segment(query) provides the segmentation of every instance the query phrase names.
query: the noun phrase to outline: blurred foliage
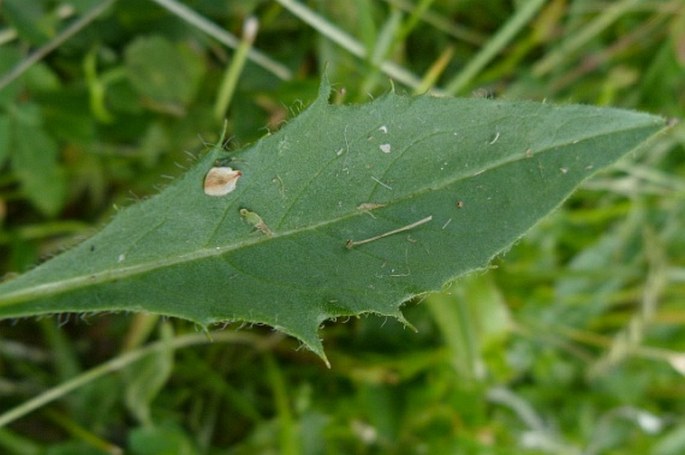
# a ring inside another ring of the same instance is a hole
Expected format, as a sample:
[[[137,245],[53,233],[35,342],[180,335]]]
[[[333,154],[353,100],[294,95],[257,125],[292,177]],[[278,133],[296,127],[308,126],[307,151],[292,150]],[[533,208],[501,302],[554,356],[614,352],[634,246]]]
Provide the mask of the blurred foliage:
[[[93,382],[0,430],[2,453],[148,453],[410,453],[501,454],[652,453],[663,455],[685,453],[685,235],[685,129],[681,123],[608,173],[599,175],[496,262],[490,270],[451,285],[444,292],[407,305],[406,314],[418,333],[374,316],[327,323],[324,341],[332,370],[290,341],[259,327],[246,328],[261,340],[246,344],[215,343],[163,353]],[[169,178],[177,177],[208,142],[216,141],[223,127],[212,115],[216,93],[234,51],[153,1],[121,0],[0,91],[0,271],[17,274],[93,232],[116,208],[153,193]],[[293,78],[285,81],[252,61],[244,67],[228,113],[227,129],[235,149],[279,127],[314,97],[324,67],[336,88],[333,102],[360,102],[391,89],[390,77],[377,68],[386,59],[420,78],[433,72],[437,88],[447,86],[526,1],[364,0],[302,3],[359,42],[369,57],[360,59],[282,7],[291,2],[195,0],[184,2],[192,11],[239,37],[244,19],[253,14],[261,22],[254,48],[290,69]],[[682,118],[685,107],[685,6],[681,0],[550,0],[467,85],[467,95],[613,105]],[[60,316],[43,320],[0,321],[0,413],[158,335],[154,324],[179,334],[196,330],[182,321],[157,321],[124,314]],[[95,0],[4,0],[0,5],[0,77],[99,3]],[[396,82],[398,91],[412,90]]]

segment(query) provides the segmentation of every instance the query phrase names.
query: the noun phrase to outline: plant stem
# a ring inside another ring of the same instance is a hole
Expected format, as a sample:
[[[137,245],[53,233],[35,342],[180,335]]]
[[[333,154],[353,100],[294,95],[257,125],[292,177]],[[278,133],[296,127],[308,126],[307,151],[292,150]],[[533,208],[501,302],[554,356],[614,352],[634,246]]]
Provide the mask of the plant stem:
[[[241,41],[230,64],[225,73],[219,91],[214,110],[214,116],[217,121],[223,121],[236,88],[239,76],[243,69],[249,52],[255,39],[258,28],[258,20],[254,17],[248,17],[244,23]]]

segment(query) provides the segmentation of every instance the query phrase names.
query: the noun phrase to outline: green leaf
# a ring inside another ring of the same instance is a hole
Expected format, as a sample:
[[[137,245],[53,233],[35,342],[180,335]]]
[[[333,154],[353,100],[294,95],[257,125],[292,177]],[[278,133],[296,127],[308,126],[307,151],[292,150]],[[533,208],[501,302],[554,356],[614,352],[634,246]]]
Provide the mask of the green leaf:
[[[54,15],[45,14],[43,2],[26,2],[22,0],[5,0],[4,5],[3,12],[6,19],[16,30],[21,38],[26,40],[35,45],[43,44],[55,33],[56,19]]]
[[[370,312],[402,318],[399,306],[416,295],[441,288],[446,281],[485,265],[567,197],[582,180],[611,163],[664,126],[664,119],[646,114],[612,109],[476,99],[388,96],[361,106],[329,106],[329,86],[324,82],[317,102],[281,130],[237,154],[229,165],[242,171],[235,190],[223,196],[207,196],[202,189],[205,176],[214,165],[226,165],[227,153],[217,146],[211,149],[190,171],[159,195],[124,210],[99,234],[21,277],[0,286],[0,316],[13,317],[51,312],[115,310],[146,311],[185,318],[204,325],[230,320],[267,324],[299,338],[312,350],[324,355],[316,330],[325,319]]]
[[[0,74],[4,75],[8,72],[22,59],[22,55],[16,48],[4,46],[0,48]],[[0,90],[0,107],[4,107],[13,106],[16,98],[20,92],[23,85],[21,80],[15,80],[7,86]]]
[[[63,170],[58,163],[59,150],[57,144],[45,131],[42,124],[42,117],[36,105],[26,102],[15,109],[11,124],[10,146],[12,167],[21,185],[22,191],[35,207],[48,216],[54,216],[62,207],[66,198],[67,189],[66,178]]]
[[[58,147],[56,143],[42,128],[42,121],[40,113],[35,105],[27,103],[17,107],[14,112],[10,142],[12,167],[21,184],[23,192],[32,204],[48,216],[55,216],[62,207],[66,198],[66,181],[64,173],[58,162]]]
[[[6,115],[0,114],[0,167],[1,169],[10,153],[10,118]]]
[[[158,103],[174,103],[187,104],[191,102],[197,90],[203,71],[203,64],[200,58],[188,48],[181,45],[176,46],[161,36],[153,36],[136,39],[126,50],[126,68],[132,84],[140,94],[151,98]]]
[[[131,413],[141,422],[145,424],[152,424],[150,405],[169,378],[173,369],[173,349],[170,348],[158,351],[133,364],[124,371],[126,388],[126,404]],[[162,338],[168,341],[172,338],[172,333],[169,325],[165,323],[162,327]]]
[[[133,455],[193,455],[198,453],[194,448],[190,439],[183,429],[178,427],[171,423],[166,423],[158,426],[148,426],[140,427],[131,432],[129,436],[129,444]]]

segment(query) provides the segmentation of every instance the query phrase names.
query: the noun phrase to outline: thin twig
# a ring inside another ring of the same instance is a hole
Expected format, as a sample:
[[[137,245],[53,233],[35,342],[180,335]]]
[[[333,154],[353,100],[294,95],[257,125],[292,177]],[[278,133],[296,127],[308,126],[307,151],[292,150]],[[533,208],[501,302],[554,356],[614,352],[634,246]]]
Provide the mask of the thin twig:
[[[405,226],[366,239],[357,241],[351,240],[346,241],[346,248],[351,249],[357,246],[375,241],[389,236],[407,231],[429,222],[432,220],[432,216],[429,216],[420,220]]]

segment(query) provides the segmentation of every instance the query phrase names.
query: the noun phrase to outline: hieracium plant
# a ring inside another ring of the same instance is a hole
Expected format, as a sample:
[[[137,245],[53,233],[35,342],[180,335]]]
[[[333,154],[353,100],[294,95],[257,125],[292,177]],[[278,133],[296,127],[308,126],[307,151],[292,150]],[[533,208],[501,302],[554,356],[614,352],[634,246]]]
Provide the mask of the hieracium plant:
[[[330,84],[324,79],[317,100],[280,130],[239,151],[228,153],[220,140],[189,171],[159,194],[122,210],[98,234],[29,272],[0,285],[0,317],[9,318],[61,312],[141,311],[187,319],[204,326],[231,320],[270,325],[301,340],[308,348],[325,358],[318,332],[321,323],[332,318],[370,313],[403,319],[401,305],[414,297],[439,289],[449,280],[485,266],[560,203],[587,177],[612,163],[665,126],[664,119],[643,113],[587,106],[425,96],[411,97],[390,93],[370,103],[350,107],[329,104]]]

